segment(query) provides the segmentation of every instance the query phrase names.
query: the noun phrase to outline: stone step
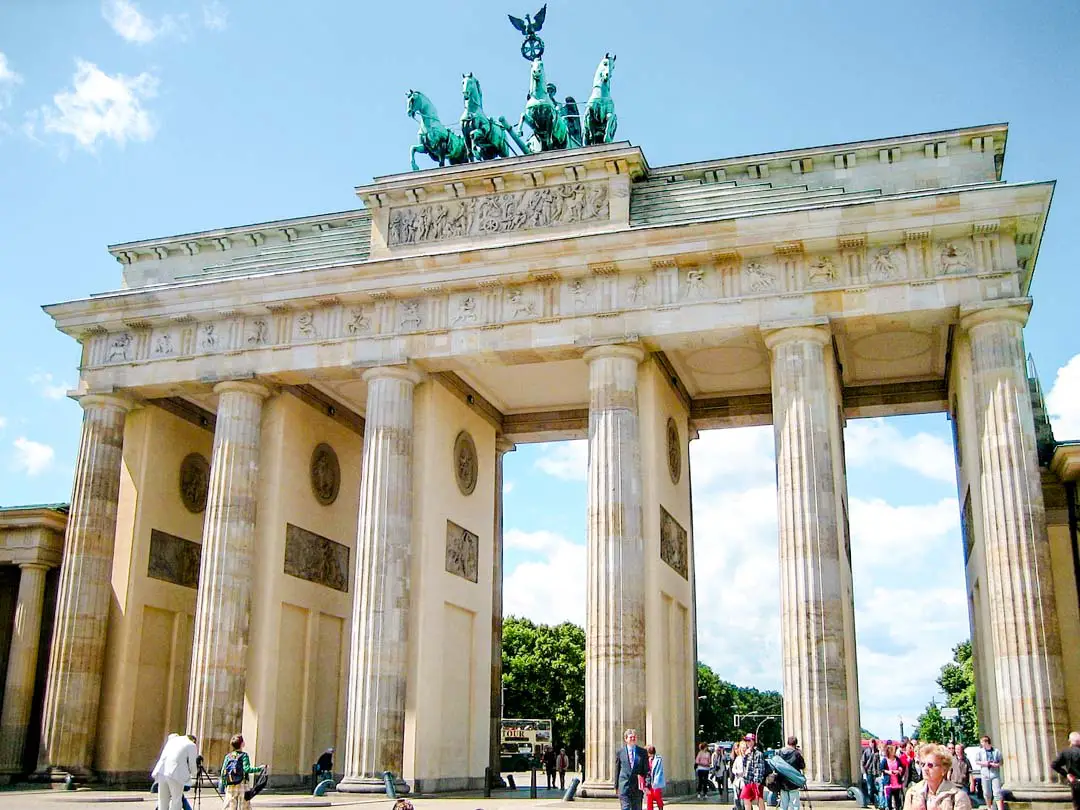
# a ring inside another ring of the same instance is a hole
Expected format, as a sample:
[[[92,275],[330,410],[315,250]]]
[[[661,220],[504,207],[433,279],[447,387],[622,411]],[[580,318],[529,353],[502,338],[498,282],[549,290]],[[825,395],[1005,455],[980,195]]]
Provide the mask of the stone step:
[[[755,189],[738,189],[722,190],[714,192],[705,187],[693,194],[657,195],[644,200],[631,198],[631,211],[646,210],[673,204],[693,203],[697,201],[721,201],[736,200],[748,198],[765,198],[789,195],[793,193],[805,193],[811,190],[806,186],[784,186],[780,187]]]
[[[642,215],[631,215],[631,227],[637,227],[663,224],[706,221],[772,213],[780,213],[800,208],[806,205],[828,205],[836,203],[844,204],[880,198],[880,191],[852,194],[835,194],[830,196],[810,195],[779,201],[772,199],[739,205],[703,207],[693,210],[673,209]]]
[[[767,204],[773,206],[806,200],[824,199],[844,195],[845,191],[841,188],[808,190],[789,190],[767,195],[755,195],[738,198],[703,198],[681,201],[669,201],[664,204],[640,208],[631,207],[631,216],[641,216],[645,217],[670,213],[691,213],[704,210],[718,210]]]
[[[756,183],[737,183],[730,181],[719,183],[705,183],[697,181],[692,182],[671,183],[643,188],[639,185],[632,186],[631,193],[632,198],[645,199],[651,199],[655,197],[690,195],[698,193],[743,193],[780,187],[768,181],[764,181]]]

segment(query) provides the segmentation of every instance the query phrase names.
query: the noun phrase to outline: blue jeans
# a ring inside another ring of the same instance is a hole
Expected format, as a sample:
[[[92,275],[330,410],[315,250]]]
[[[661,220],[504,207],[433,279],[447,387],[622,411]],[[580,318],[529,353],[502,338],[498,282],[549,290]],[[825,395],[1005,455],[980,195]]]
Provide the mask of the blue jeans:
[[[781,810],[800,810],[800,792],[797,788],[793,790],[782,790],[779,792],[780,800],[780,806]]]

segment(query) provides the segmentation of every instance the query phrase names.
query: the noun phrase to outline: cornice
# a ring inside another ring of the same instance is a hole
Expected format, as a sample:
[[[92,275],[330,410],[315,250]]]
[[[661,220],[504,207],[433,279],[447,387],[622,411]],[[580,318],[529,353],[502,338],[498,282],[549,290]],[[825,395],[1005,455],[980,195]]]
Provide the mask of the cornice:
[[[757,253],[773,255],[775,245],[801,241],[805,252],[838,249],[842,240],[858,239],[861,244],[970,234],[991,226],[1001,231],[1029,229],[1033,249],[1037,248],[1054,183],[1025,183],[951,188],[884,196],[845,205],[854,213],[843,218],[844,233],[837,233],[836,215],[820,203],[798,211],[772,211],[753,215],[755,226],[740,233],[727,229],[719,233],[714,222],[657,225],[596,234],[558,237],[546,234],[495,247],[478,246],[422,256],[390,257],[353,264],[303,268],[257,275],[196,280],[106,293],[43,307],[60,330],[81,339],[89,333],[129,327],[134,318],[146,329],[211,315],[239,317],[271,313],[280,307],[317,306],[336,297],[343,302],[369,302],[391,287],[395,298],[419,295],[423,288],[439,284],[448,291],[473,288],[488,280],[500,286],[531,283],[547,266],[561,278],[589,275],[589,266],[610,265],[620,271],[678,258],[680,262],[710,261],[717,254],[751,257]],[[566,264],[567,255],[583,256],[580,268]],[[685,255],[688,243],[699,246],[699,257]],[[954,196],[959,204],[940,205],[935,200]],[[403,283],[410,272],[422,276]],[[1030,276],[1034,264],[1029,260],[1025,272]]]
[[[373,183],[355,187],[355,192],[369,209],[378,209],[390,204],[414,204],[432,199],[443,199],[477,193],[499,193],[509,186],[533,187],[545,184],[549,179],[584,180],[586,173],[596,171],[613,174],[625,174],[636,177],[649,173],[648,164],[641,149],[623,141],[576,149],[548,152],[531,155],[376,177]]]
[[[0,509],[0,531],[11,529],[43,528],[56,532],[63,533],[66,529],[68,520],[67,505],[63,509],[53,506],[38,506],[10,507]]]
[[[994,137],[996,151],[1003,155],[1008,134],[1008,123],[995,123],[985,125],[883,138],[736,156],[660,166],[651,169],[651,174],[660,177],[676,174],[694,174],[741,165],[766,164],[787,164],[801,158],[814,158],[854,152],[877,152],[883,149],[918,146],[942,141],[958,143],[969,143],[976,137]]]
[[[172,251],[190,254],[195,252],[227,249],[228,240],[242,240],[250,237],[253,245],[261,243],[258,236],[269,232],[311,227],[323,224],[331,225],[344,223],[371,216],[367,210],[361,208],[346,211],[306,216],[196,232],[109,245],[107,249],[119,262],[127,264],[138,254],[158,254],[159,258]]]

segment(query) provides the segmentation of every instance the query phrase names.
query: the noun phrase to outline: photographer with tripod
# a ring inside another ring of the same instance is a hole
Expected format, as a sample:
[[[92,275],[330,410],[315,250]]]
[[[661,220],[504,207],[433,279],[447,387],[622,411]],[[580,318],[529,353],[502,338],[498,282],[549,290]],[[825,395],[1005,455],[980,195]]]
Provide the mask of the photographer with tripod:
[[[190,784],[197,776],[199,770],[196,740],[195,736],[170,733],[150,777],[158,782],[158,810],[181,810],[185,785]]]

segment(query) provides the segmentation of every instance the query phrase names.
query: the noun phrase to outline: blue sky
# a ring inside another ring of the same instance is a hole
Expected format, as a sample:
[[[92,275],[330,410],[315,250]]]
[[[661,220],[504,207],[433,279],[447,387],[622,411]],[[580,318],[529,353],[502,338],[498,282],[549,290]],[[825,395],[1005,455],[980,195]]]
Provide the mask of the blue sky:
[[[76,380],[77,346],[52,328],[40,305],[118,287],[121,269],[104,248],[110,243],[356,207],[352,186],[406,168],[416,126],[404,113],[406,89],[421,89],[450,121],[460,114],[460,74],[471,70],[482,80],[487,111],[518,117],[529,71],[505,14],[537,10],[498,2],[381,4],[326,0],[303,4],[244,0],[64,1],[8,0],[0,6],[0,333],[4,386],[0,391],[0,504],[67,500],[78,439],[79,408],[62,395]],[[1080,249],[1070,240],[1080,210],[1080,161],[1076,160],[1079,6],[1072,1],[875,3],[826,0],[619,4],[552,0],[544,30],[547,72],[562,93],[585,98],[597,63],[606,50],[619,55],[612,85],[621,137],[642,147],[651,165],[1010,121],[1005,179],[1059,181],[1033,287],[1036,303],[1026,335],[1051,398],[1058,435],[1080,437],[1080,343],[1073,335]],[[852,422],[847,427],[864,726],[894,734],[897,714],[913,717],[935,691],[932,677],[966,627],[949,428],[943,416]],[[771,430],[708,432],[693,444],[701,657],[728,679],[768,687],[780,685]],[[580,445],[520,448],[507,459],[507,515],[509,606],[541,620],[583,619],[584,577],[566,569],[583,562],[584,498]]]

